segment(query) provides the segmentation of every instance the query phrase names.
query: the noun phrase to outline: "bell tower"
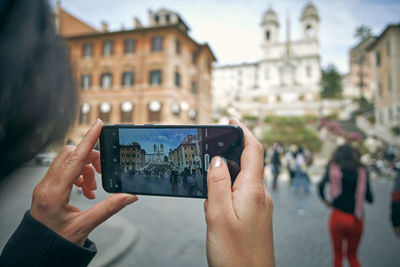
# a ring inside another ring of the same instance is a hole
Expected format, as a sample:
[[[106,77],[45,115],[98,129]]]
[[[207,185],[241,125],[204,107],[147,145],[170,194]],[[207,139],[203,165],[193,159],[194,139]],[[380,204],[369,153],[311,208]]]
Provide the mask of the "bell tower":
[[[278,19],[276,13],[271,9],[273,8],[269,8],[265,13],[262,20],[261,24],[262,30],[262,45],[269,45],[278,42],[279,28],[279,24]]]
[[[311,1],[309,1],[305,7],[303,11],[301,16],[302,38],[304,40],[318,40],[319,20],[318,12],[317,11],[315,7]]]

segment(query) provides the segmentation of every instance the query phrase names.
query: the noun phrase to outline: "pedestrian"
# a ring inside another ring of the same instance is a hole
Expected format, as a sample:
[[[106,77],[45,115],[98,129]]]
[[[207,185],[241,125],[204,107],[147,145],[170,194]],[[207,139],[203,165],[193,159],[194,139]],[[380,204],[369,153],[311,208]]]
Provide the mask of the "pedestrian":
[[[391,219],[394,230],[396,235],[400,238],[400,162],[398,162],[394,164],[394,169],[396,172],[396,176],[394,184],[394,186],[392,194],[391,213]]]
[[[360,163],[360,154],[357,149],[347,144],[339,146],[333,155],[331,161],[327,166],[325,174],[318,186],[320,196],[322,200],[327,206],[333,208],[329,220],[329,227],[334,255],[333,259],[334,267],[338,267],[342,266],[344,253],[347,257],[351,267],[359,267],[360,263],[357,257],[357,250],[363,231],[364,205],[364,200],[373,203],[373,197],[366,168]],[[330,188],[331,202],[325,198],[324,188],[327,183],[330,183]]]
[[[282,149],[279,143],[275,143],[273,149],[273,150],[271,158],[272,168],[273,178],[272,189],[275,190],[277,189],[278,178],[280,173],[281,164],[281,160],[280,158],[282,151]]]
[[[52,143],[63,139],[65,134],[74,121],[78,102],[66,51],[55,31],[47,2],[43,0],[5,0],[0,2],[0,61],[3,66],[0,71],[0,182],[11,178],[10,173],[32,158]],[[84,196],[89,199],[95,199],[94,191],[97,187],[94,173],[101,171],[99,151],[93,149],[99,138],[103,123],[97,119],[77,146],[66,146],[52,163],[44,177],[34,189],[30,208],[25,214],[21,222],[0,253],[0,266],[87,266],[97,252],[96,246],[88,237],[89,233],[99,225],[126,206],[138,200],[137,196],[129,194],[115,194],[83,211],[70,204],[70,194],[74,184],[82,189]],[[241,159],[241,170],[232,189],[231,179],[227,165],[220,157],[215,157],[211,160],[207,178],[208,190],[208,197],[204,205],[207,228],[207,259],[210,266],[262,266],[274,266],[274,256],[272,226],[272,200],[262,181],[262,146],[245,126],[235,119],[229,123],[242,128],[244,133],[244,148]]]
[[[287,168],[290,180],[290,183],[292,186],[295,175],[296,167],[296,161],[295,157],[297,152],[297,147],[295,144],[291,144],[293,145],[290,145],[288,150],[285,155],[286,166]]]
[[[178,195],[179,191],[179,185],[180,181],[178,173],[178,171],[172,169],[170,177],[171,193],[175,195]]]
[[[303,186],[305,192],[309,193],[310,191],[310,181],[307,172],[306,168],[307,168],[306,160],[303,148],[299,146],[295,159],[295,170],[294,187],[294,191],[297,193],[300,187]]]

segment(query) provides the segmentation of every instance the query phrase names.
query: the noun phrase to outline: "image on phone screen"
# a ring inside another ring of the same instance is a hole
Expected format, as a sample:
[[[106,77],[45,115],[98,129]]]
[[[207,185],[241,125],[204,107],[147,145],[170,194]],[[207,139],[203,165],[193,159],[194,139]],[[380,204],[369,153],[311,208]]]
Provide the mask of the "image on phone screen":
[[[207,198],[207,173],[211,159],[216,155],[224,157],[228,164],[231,177],[233,182],[240,169],[240,158],[242,147],[242,131],[232,127],[130,127],[104,126],[101,138],[101,148],[103,187],[109,192],[123,192],[139,194]]]

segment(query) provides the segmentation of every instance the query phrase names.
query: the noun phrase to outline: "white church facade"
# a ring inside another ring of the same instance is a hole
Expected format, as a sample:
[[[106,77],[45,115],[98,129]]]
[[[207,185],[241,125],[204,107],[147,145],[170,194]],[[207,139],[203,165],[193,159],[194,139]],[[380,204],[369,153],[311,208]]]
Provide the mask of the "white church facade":
[[[319,40],[319,23],[320,19],[316,7],[309,1],[302,11],[300,19],[301,35],[300,40],[290,40],[290,22],[287,23],[286,36],[286,41],[279,41],[280,24],[277,15],[270,7],[262,17],[261,27],[262,41],[261,45],[262,51],[262,57],[258,62],[221,66],[215,66],[212,73],[213,105],[216,111],[233,109],[242,115],[246,114],[256,116],[276,115],[283,116],[295,116],[311,114],[316,115],[322,115],[330,112],[324,108],[323,102],[319,100],[321,74]]]

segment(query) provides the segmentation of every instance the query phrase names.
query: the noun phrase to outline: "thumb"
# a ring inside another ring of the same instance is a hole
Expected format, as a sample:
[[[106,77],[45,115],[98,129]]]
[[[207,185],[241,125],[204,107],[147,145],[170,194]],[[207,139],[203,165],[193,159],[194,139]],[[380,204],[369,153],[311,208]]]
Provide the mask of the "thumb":
[[[218,157],[214,157],[210,163],[210,168],[209,168],[207,177],[208,191],[207,212],[213,212],[220,213],[225,210],[230,206],[232,206],[232,198],[231,179],[227,164],[222,158],[217,156]]]
[[[118,212],[126,206],[135,202],[139,199],[136,195],[124,194],[116,194],[111,196],[104,200],[98,203],[87,210],[82,214],[82,225],[86,226],[85,228],[90,232],[100,224],[102,223]]]

